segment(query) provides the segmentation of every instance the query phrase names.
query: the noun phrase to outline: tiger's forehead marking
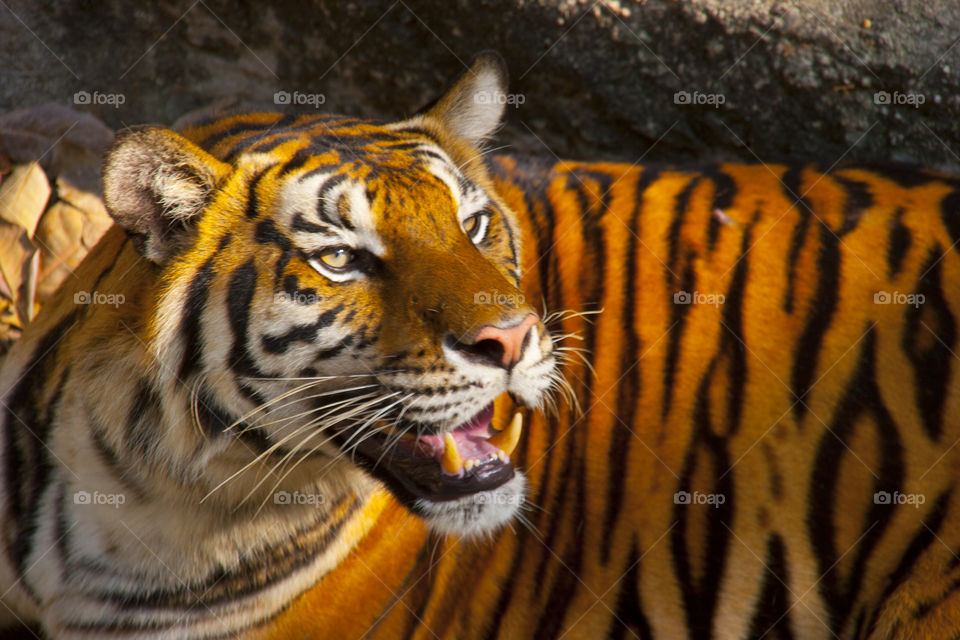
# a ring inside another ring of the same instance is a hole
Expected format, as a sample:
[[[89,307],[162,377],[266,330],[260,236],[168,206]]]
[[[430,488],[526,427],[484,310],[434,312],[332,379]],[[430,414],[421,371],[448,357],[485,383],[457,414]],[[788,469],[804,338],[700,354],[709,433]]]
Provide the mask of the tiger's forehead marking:
[[[446,185],[451,193],[458,211],[461,218],[466,217],[481,209],[489,203],[490,199],[482,189],[469,181],[443,150],[433,145],[424,145],[421,151],[425,165],[429,171]]]
[[[378,228],[379,216],[375,215],[370,186],[376,182],[379,189],[389,189],[392,181],[387,178],[387,173],[400,172],[419,182],[417,175],[438,186],[445,185],[454,205],[454,217],[461,220],[489,205],[491,200],[484,190],[468,180],[441,148],[427,141],[422,140],[392,154],[406,156],[407,161],[386,169],[367,153],[365,158],[354,157],[365,170],[359,172],[357,161],[340,168],[306,170],[294,179],[287,181],[281,190],[278,212],[281,224],[285,224],[300,246],[306,249],[325,247],[338,244],[365,249],[382,258],[386,253],[385,241]]]
[[[316,173],[301,180],[290,180],[282,189],[279,200],[278,215],[297,239],[300,246],[307,248],[341,244],[365,249],[378,256],[385,255],[386,249],[377,228],[365,184],[342,173]]]

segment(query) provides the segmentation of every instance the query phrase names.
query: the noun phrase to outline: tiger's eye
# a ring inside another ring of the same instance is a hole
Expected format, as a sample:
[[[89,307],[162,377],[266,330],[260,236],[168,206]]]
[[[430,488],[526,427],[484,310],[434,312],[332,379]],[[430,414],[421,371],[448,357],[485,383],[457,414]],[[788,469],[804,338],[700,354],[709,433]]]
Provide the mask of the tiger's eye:
[[[327,266],[333,269],[343,269],[353,261],[355,257],[354,252],[346,248],[341,247],[328,250],[319,255],[319,259]]]
[[[479,215],[475,214],[466,219],[463,224],[463,229],[468,235],[472,235],[476,229],[479,223]]]

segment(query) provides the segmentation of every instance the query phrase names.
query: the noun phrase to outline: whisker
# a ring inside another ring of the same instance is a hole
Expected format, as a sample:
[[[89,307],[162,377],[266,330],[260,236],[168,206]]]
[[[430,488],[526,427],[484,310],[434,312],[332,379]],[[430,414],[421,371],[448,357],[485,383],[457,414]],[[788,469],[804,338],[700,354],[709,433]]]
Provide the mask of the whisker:
[[[278,448],[304,430],[312,426],[313,420],[297,427],[294,431],[273,444],[227,478],[221,482],[212,489],[201,499],[201,503],[211,496],[215,492],[239,475],[261,460],[270,455]],[[326,409],[332,406],[336,410],[337,406],[349,402],[357,402],[365,396],[359,396],[323,407],[322,409]],[[365,394],[370,397],[376,394]]]

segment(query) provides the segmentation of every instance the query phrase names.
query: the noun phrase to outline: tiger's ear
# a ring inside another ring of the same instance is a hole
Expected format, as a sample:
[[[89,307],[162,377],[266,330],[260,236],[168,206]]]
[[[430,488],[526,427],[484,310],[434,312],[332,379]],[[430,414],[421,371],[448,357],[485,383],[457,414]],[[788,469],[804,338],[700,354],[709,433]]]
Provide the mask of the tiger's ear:
[[[193,218],[204,209],[217,186],[231,170],[230,166],[216,159],[185,138],[171,131],[154,126],[129,130],[120,134],[107,155],[104,166],[104,196],[107,207],[114,220],[132,235],[140,252],[151,261],[160,264],[170,257],[184,240]]]
[[[474,145],[479,145],[492,135],[500,124],[505,108],[504,99],[508,86],[508,71],[503,59],[496,51],[485,51],[478,54],[467,71],[458,78],[444,94],[424,110],[423,115],[438,121],[450,132]]]

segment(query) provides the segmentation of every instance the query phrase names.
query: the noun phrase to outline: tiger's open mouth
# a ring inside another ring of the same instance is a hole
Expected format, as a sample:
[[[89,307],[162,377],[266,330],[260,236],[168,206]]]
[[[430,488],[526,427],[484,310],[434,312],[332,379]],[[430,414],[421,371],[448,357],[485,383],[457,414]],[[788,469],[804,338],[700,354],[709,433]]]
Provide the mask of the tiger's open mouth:
[[[387,430],[377,432],[364,439],[355,449],[362,463],[371,473],[385,482],[394,494],[403,501],[419,498],[435,501],[447,501],[484,491],[494,490],[514,477],[514,466],[509,456],[515,449],[522,430],[522,416],[518,412],[504,431],[496,431],[491,424],[494,412],[492,403],[473,418],[446,432],[418,435],[407,433],[401,435]]]

